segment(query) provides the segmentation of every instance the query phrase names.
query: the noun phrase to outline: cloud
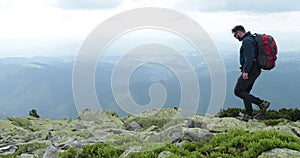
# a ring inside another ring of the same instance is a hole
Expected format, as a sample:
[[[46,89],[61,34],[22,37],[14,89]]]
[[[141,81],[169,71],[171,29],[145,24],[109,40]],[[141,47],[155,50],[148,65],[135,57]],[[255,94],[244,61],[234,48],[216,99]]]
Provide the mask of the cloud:
[[[73,10],[82,9],[110,9],[118,6],[121,4],[122,0],[57,0],[53,5],[56,7],[64,9],[75,9]]]
[[[209,0],[211,1],[203,0],[192,0],[186,1],[182,0],[178,0],[174,3],[174,7],[179,8],[186,10],[191,10],[195,11],[196,10],[205,12],[226,11],[236,11],[257,12],[279,12],[296,11],[300,11],[300,1],[296,1],[270,0],[250,0],[246,1],[236,0]]]
[[[159,7],[175,9],[189,11],[214,12],[219,11],[224,11],[233,12],[237,11],[254,12],[271,12],[269,13],[277,12],[300,11],[300,1],[294,0],[287,1],[281,0],[220,0],[187,0],[189,1],[183,0],[150,0],[152,1],[146,0],[55,0],[50,2],[56,7],[64,9],[72,9],[76,10],[85,9],[109,9],[121,6],[149,7]],[[51,1],[49,0],[43,0],[46,1]]]

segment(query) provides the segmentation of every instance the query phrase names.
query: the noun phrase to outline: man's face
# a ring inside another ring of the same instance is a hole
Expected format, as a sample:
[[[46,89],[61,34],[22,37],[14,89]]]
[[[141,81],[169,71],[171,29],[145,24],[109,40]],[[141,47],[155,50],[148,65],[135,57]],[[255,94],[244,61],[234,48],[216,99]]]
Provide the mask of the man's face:
[[[242,39],[241,32],[239,31],[235,32],[233,32],[234,37],[240,41],[242,41]]]

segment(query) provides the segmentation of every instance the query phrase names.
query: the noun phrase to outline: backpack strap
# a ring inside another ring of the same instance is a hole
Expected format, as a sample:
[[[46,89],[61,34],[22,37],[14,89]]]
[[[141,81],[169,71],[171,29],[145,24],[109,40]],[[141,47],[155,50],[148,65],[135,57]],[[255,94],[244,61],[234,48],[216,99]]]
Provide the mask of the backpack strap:
[[[258,53],[258,45],[256,39],[256,38],[258,34],[256,33],[255,33],[251,35],[254,39],[256,47],[257,52],[254,54],[257,56],[254,57],[254,61],[257,62],[256,57],[257,59]]]

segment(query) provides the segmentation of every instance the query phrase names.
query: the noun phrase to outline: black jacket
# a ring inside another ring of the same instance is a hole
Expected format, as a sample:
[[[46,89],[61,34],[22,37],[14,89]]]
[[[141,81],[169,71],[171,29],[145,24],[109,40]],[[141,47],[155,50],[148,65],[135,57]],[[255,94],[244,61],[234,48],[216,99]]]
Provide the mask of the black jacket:
[[[249,72],[253,66],[256,66],[258,68],[257,64],[254,61],[254,59],[257,55],[257,47],[256,42],[251,33],[249,32],[247,32],[242,39],[242,45],[240,49],[240,57],[241,71],[246,73],[250,73]]]

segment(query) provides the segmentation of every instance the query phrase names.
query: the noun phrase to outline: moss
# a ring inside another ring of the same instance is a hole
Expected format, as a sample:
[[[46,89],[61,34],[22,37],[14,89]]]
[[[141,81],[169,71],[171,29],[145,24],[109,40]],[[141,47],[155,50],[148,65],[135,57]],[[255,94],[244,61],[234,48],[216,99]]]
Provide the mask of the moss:
[[[134,121],[141,125],[143,129],[144,130],[145,130],[153,125],[158,126],[158,128],[160,128],[168,124],[173,122],[170,122],[177,119],[179,119],[174,117],[180,116],[181,110],[177,109],[167,108],[163,108],[161,109],[155,109],[148,111],[143,112],[138,115],[130,115],[129,113],[129,117],[125,120],[125,127],[130,123]]]
[[[13,125],[21,127],[27,129],[29,129],[32,124],[29,120],[25,118],[15,117],[10,116],[6,118],[8,118],[8,120],[10,120]]]
[[[0,120],[0,128],[5,129],[12,129],[16,127],[7,121],[5,120]]]
[[[275,126],[281,124],[286,124],[287,122],[287,120],[281,119],[277,119],[273,120],[275,119],[269,119],[271,120],[266,120],[264,121],[265,125],[270,126]]]
[[[142,139],[138,138],[138,136],[136,135],[131,135],[127,136],[117,136],[107,137],[110,138],[115,141],[107,142],[110,146],[112,146],[121,150],[125,150],[131,147],[138,146],[140,149],[140,151],[144,151],[156,149],[164,146],[169,143],[171,142],[169,141],[155,142],[154,140],[146,141]]]

